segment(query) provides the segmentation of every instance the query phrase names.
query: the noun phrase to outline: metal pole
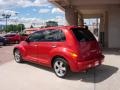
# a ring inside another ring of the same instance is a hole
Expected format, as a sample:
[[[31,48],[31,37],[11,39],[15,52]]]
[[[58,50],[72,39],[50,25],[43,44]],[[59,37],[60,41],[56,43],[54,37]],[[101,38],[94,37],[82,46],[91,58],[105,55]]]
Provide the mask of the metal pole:
[[[7,32],[7,16],[5,17],[6,19],[6,34]]]
[[[6,19],[6,29],[5,27],[6,31],[4,32],[7,32],[7,20],[9,17],[10,19],[11,14],[4,14],[3,12],[2,16],[4,16],[2,17]]]

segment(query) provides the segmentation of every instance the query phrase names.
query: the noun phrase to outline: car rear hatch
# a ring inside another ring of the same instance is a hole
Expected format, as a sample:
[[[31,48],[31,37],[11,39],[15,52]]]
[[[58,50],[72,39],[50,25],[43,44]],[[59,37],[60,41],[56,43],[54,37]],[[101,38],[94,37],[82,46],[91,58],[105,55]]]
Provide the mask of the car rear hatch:
[[[72,30],[74,34],[74,35],[78,41],[79,54],[80,60],[92,60],[96,58],[98,58],[102,56],[100,46],[98,42],[96,40],[94,36],[89,30],[82,28],[73,28]]]

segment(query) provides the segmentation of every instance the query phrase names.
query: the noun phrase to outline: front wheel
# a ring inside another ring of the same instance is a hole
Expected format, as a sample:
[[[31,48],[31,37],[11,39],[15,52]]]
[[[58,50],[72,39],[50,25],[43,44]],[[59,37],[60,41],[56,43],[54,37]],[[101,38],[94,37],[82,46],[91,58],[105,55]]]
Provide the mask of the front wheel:
[[[20,52],[17,48],[14,52],[14,57],[16,62],[19,63],[23,62],[23,60]]]
[[[63,78],[67,76],[69,71],[69,67],[67,62],[62,58],[56,58],[53,64],[54,71],[57,76],[61,78]]]

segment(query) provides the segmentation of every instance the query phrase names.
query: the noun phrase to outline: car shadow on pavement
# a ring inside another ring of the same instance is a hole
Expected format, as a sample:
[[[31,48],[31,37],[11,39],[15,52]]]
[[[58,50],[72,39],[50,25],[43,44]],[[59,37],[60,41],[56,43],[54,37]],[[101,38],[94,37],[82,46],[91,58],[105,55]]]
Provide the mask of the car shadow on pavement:
[[[101,66],[91,69],[86,72],[75,73],[71,72],[70,73],[65,79],[68,80],[81,80],[83,82],[98,83],[103,81],[107,79],[112,76],[112,75],[118,71],[118,68],[113,66],[105,65],[101,65]],[[53,69],[52,69],[48,67],[43,66],[38,64],[35,64],[30,62],[26,62],[23,64],[27,64],[35,67],[41,69],[43,69],[50,72],[54,73]]]
[[[25,61],[23,64],[27,64],[31,66],[33,66],[40,69],[46,70],[50,72],[55,72],[51,69],[53,68],[51,68],[41,65],[34,63]]]
[[[112,76],[112,75],[118,71],[118,68],[116,67],[111,66],[107,65],[102,65],[98,67],[92,69],[87,72],[75,73],[70,73],[69,77],[65,79],[70,80],[80,80],[84,82],[97,83],[101,82]]]

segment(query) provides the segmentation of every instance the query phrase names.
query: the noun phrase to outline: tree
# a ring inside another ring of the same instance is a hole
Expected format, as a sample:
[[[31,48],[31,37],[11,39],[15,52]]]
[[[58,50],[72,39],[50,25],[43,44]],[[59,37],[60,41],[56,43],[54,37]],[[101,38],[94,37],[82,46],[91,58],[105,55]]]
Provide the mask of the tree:
[[[18,32],[22,32],[25,28],[25,25],[23,24],[18,24],[17,26]]]
[[[11,24],[12,25],[7,25],[7,32],[15,31],[13,29],[13,25]]]
[[[25,25],[24,24],[20,24],[16,25],[10,24],[12,25],[7,25],[7,32],[21,32],[25,29]],[[3,29],[6,30],[6,28]]]

